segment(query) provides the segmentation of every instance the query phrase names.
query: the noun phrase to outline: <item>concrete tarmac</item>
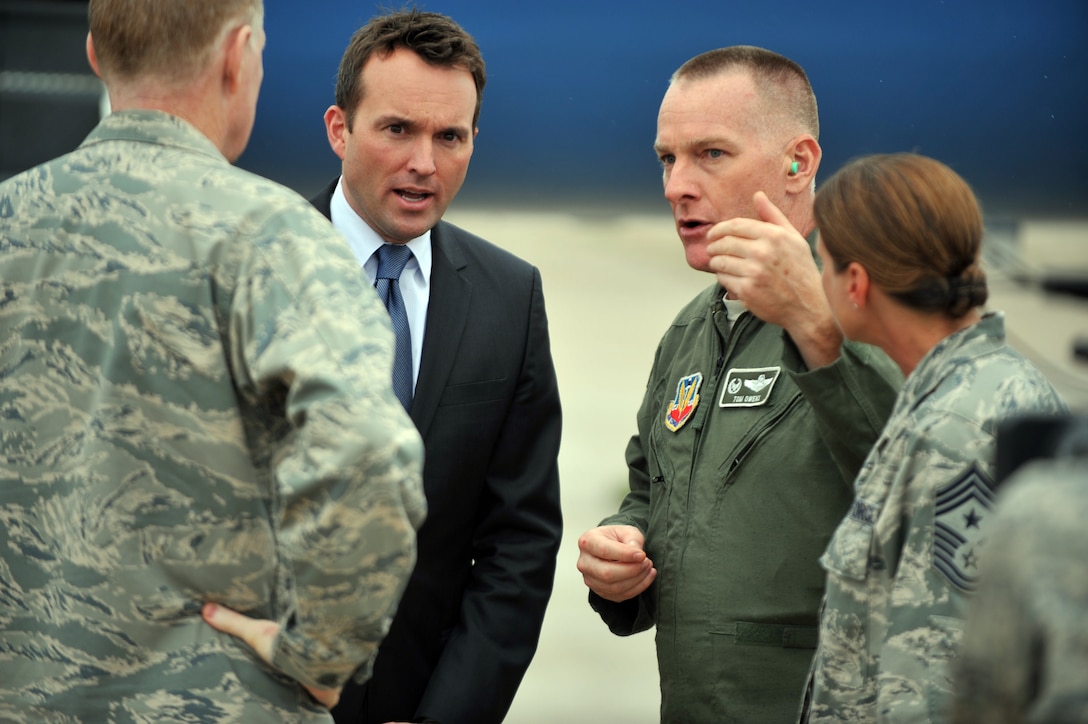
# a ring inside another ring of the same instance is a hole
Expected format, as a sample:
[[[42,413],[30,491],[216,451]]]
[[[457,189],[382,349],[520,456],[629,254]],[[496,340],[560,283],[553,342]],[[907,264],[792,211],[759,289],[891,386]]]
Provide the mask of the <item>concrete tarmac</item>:
[[[653,630],[629,637],[615,637],[586,603],[586,588],[575,566],[579,535],[616,510],[627,488],[624,448],[632,432],[657,342],[680,307],[711,281],[709,275],[687,268],[669,211],[663,201],[661,210],[642,214],[574,213],[542,210],[522,212],[451,208],[447,219],[506,248],[541,268],[554,357],[564,406],[564,428],[560,462],[564,530],[555,583],[538,650],[506,720],[507,724],[580,724],[588,722],[658,723],[659,694]],[[1088,300],[1044,294],[1037,286],[1015,280],[1054,270],[1088,272],[1088,222],[1066,223],[1042,221],[1000,226],[987,237],[987,268],[992,308],[1005,311],[1010,343],[1038,364],[1076,410],[1088,413],[1088,363],[1073,358],[1073,339],[1088,336]]]

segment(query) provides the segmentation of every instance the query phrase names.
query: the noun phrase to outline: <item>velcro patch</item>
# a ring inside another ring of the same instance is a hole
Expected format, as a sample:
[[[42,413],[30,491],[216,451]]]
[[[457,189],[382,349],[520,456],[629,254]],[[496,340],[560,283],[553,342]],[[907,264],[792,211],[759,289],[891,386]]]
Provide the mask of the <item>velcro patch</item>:
[[[849,513],[849,518],[868,525],[875,525],[880,512],[880,506],[856,498]]]
[[[702,373],[694,373],[679,380],[674,400],[669,405],[666,413],[665,424],[669,430],[676,432],[690,419],[698,405],[700,397],[699,390],[702,380]]]
[[[765,405],[768,401],[774,386],[781,373],[781,367],[769,367],[765,368],[735,368],[728,371],[718,407],[751,407]]]

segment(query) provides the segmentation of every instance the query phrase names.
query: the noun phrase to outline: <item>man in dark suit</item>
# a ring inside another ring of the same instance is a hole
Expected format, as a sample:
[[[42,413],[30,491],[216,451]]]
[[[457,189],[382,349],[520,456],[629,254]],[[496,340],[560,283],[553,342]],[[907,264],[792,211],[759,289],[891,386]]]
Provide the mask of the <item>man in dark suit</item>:
[[[560,403],[550,349],[540,275],[535,267],[482,239],[440,219],[464,180],[473,148],[485,76],[483,60],[473,39],[446,16],[412,10],[376,17],[354,35],[341,61],[334,105],[324,114],[330,145],[342,161],[342,175],[311,201],[344,233],[371,280],[378,274],[378,250],[384,245],[406,245],[412,252],[398,280],[409,330],[414,387],[405,403],[425,443],[424,485],[429,507],[428,520],[418,534],[418,562],[367,684],[349,684],[333,714],[337,722],[435,721],[444,724],[501,722],[535,651],[552,584],[561,531],[557,460],[560,438]]]

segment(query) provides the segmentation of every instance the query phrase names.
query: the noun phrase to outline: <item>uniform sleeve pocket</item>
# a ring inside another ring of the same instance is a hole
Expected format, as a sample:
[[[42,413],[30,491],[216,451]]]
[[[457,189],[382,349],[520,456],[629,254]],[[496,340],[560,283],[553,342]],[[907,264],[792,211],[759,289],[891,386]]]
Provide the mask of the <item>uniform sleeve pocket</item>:
[[[871,638],[871,619],[869,605],[867,575],[873,528],[871,523],[848,517],[838,527],[819,562],[829,573],[829,596],[833,590],[837,592],[837,603],[825,598],[820,619],[820,637],[815,670],[817,685],[832,690],[857,690],[868,685],[872,659],[867,645]]]
[[[862,581],[866,579],[873,532],[873,524],[851,517],[847,517],[836,530],[825,552],[820,560],[821,565],[829,572],[849,580]]]
[[[931,635],[921,644],[925,649],[925,660],[929,663],[925,685],[929,720],[934,722],[947,721],[951,713],[950,708],[953,695],[952,680],[952,663],[959,648],[963,633],[964,623],[961,619],[947,616],[931,615],[929,619]]]

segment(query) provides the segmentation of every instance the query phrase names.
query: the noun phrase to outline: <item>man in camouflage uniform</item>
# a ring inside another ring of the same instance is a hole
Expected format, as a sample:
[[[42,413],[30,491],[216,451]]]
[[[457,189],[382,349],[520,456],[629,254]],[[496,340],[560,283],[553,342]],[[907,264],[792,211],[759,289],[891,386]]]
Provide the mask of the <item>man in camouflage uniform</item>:
[[[1088,417],[1070,417],[1056,458],[1028,462],[1002,486],[989,526],[989,541],[982,560],[978,592],[969,607],[963,642],[955,666],[954,721],[958,724],[1001,724],[1007,722],[1088,722],[1088,574],[1088,527]]]
[[[232,167],[249,138],[262,74],[263,8],[260,0],[193,0],[183,3],[90,0],[88,57],[108,88],[113,111],[76,151],[0,183],[0,516],[0,719],[22,721],[331,721],[325,706],[348,677],[375,654],[415,559],[415,532],[426,512],[420,484],[421,443],[389,385],[393,348],[389,318],[337,231],[303,199],[287,189]],[[267,645],[255,652],[201,620],[202,606],[272,621]]]

